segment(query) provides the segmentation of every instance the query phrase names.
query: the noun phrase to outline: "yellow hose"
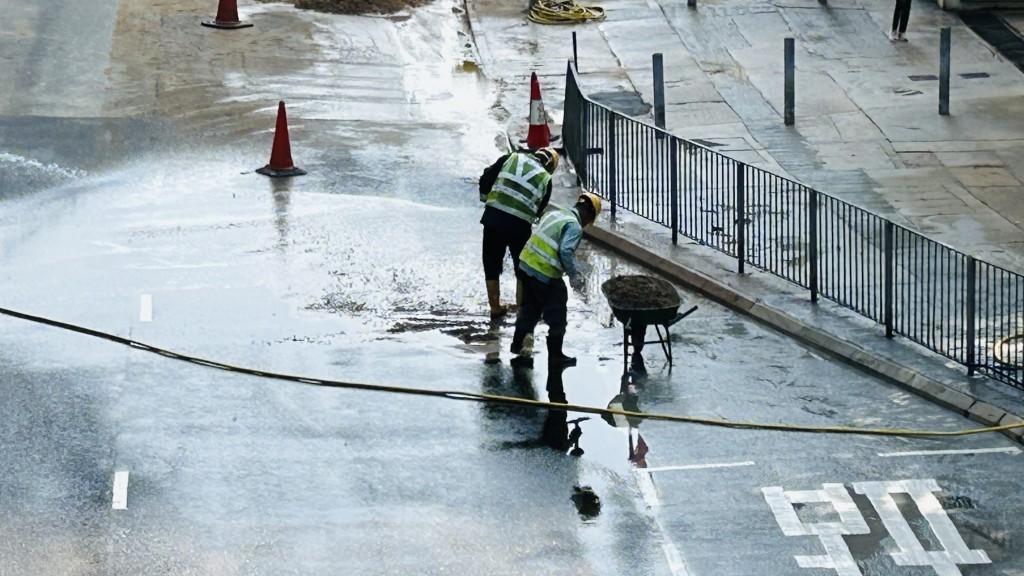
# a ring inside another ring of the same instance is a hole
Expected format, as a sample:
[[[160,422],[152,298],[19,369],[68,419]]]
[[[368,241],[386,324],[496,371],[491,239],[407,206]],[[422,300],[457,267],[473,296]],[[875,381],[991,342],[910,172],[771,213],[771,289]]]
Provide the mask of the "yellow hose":
[[[544,24],[573,24],[590,20],[601,20],[605,18],[605,12],[603,8],[597,7],[581,6],[573,0],[534,0],[529,13],[529,19],[535,23]]]
[[[926,430],[891,428],[869,428],[799,425],[725,420],[700,417],[640,412],[542,401],[523,398],[449,390],[441,390],[333,380],[270,372],[201,358],[164,349],[109,333],[4,308],[0,308],[0,314],[55,327],[103,339],[174,359],[225,371],[322,387],[374,391],[389,393],[437,397],[455,400],[470,401],[603,415],[619,415],[631,418],[734,428],[816,433],[919,437],[951,437],[1004,431],[1024,427],[1024,423],[1014,423],[997,426],[955,430]]]

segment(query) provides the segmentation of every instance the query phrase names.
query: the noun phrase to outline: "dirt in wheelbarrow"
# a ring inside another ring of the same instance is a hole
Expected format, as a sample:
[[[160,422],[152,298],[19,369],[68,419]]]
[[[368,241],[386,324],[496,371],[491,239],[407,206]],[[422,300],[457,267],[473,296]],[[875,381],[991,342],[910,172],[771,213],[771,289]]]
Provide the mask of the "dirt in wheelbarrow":
[[[353,15],[368,14],[392,14],[401,10],[427,4],[431,0],[293,0],[295,8],[329,13]],[[278,0],[259,0],[266,2]]]
[[[679,306],[680,298],[676,290],[669,282],[655,277],[642,275],[626,275],[611,278],[602,285],[602,290],[611,305],[615,308],[626,310],[645,310],[669,308]]]

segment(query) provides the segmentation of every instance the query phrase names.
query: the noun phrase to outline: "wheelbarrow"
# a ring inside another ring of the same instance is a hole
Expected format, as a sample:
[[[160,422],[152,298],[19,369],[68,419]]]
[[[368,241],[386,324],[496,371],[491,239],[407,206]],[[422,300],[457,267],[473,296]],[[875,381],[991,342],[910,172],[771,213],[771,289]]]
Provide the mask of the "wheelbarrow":
[[[684,312],[679,312],[681,301],[674,287],[667,281],[652,276],[638,275],[625,275],[612,278],[602,284],[602,291],[609,303],[614,317],[623,324],[623,374],[628,373],[628,360],[630,356],[630,331],[635,325],[655,326],[657,339],[649,341],[645,340],[644,344],[659,344],[667,358],[670,370],[673,364],[670,329],[675,324],[698,309],[696,305]]]

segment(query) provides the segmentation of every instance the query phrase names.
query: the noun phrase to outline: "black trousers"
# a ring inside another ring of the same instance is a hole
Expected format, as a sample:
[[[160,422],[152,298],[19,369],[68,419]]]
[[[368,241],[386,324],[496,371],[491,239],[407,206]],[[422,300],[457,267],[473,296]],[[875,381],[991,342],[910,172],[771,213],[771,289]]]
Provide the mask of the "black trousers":
[[[530,223],[523,221],[523,226],[514,229],[500,228],[484,225],[482,251],[482,255],[485,277],[487,281],[498,280],[502,272],[506,250],[511,254],[515,274],[520,278],[520,274],[518,266],[520,254],[530,237],[532,232]]]
[[[531,276],[524,274],[521,276],[523,284],[523,301],[517,313],[513,346],[521,345],[526,335],[532,333],[542,317],[548,326],[548,339],[562,339],[566,331],[568,291],[564,279],[555,280],[547,284]]]
[[[905,33],[908,23],[911,5],[911,0],[896,0],[893,19],[892,30],[901,33]]]

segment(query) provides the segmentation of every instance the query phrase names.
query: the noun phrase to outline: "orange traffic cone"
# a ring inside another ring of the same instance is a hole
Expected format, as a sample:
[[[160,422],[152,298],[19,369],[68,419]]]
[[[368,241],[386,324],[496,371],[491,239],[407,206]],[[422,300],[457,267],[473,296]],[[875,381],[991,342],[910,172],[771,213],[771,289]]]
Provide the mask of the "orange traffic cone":
[[[539,84],[535,71],[531,77],[531,99],[530,104],[529,127],[526,142],[528,149],[535,150],[550,145],[551,139],[550,130],[546,122],[547,118],[541,97]]]
[[[254,26],[252,23],[244,22],[239,21],[236,0],[220,0],[217,15],[215,21],[204,21],[200,23],[204,26],[223,29],[234,29]]]
[[[257,173],[273,177],[303,175],[307,172],[294,166],[292,162],[284,102],[280,100],[270,162],[262,168],[256,170]]]

